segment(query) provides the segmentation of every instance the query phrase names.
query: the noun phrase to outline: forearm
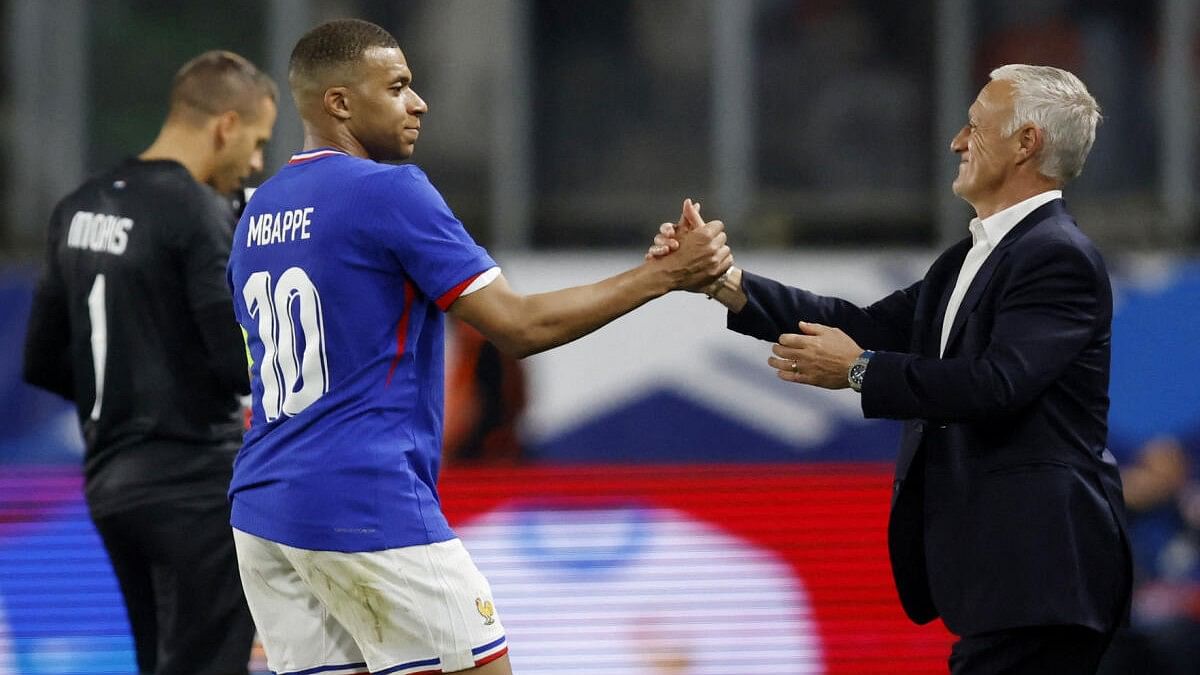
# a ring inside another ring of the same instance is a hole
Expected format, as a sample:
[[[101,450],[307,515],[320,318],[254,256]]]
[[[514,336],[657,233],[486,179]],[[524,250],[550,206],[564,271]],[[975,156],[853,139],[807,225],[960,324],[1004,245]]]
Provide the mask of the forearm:
[[[521,358],[565,344],[596,330],[615,319],[668,292],[673,286],[669,275],[650,265],[643,265],[592,284],[525,296],[512,292],[502,277],[488,287],[456,301],[451,308],[452,313],[474,326],[505,353]]]
[[[865,417],[899,419],[921,418],[963,422],[1003,418],[1022,410],[1052,387],[1065,368],[1065,352],[1050,343],[1016,352],[1008,348],[990,349],[978,357],[941,358],[894,352],[876,352],[872,358],[863,379],[862,406]],[[1088,375],[1079,373],[1068,378],[1076,396],[1089,389]],[[1100,389],[1103,385],[1097,381],[1090,384]]]
[[[242,333],[238,327],[230,305],[222,303],[196,310],[196,322],[207,353],[207,363],[210,370],[223,387],[242,396],[250,393],[245,343]]]
[[[56,394],[70,401],[75,399],[70,355],[65,351],[49,350],[32,342],[25,345],[23,372],[23,379],[29,384]]]
[[[1009,372],[1012,368],[987,357],[943,359],[896,352],[875,352],[867,367],[862,386],[862,406],[865,418],[907,419],[919,418],[949,421],[968,421],[1001,417],[1021,408],[1039,391],[1042,384],[1021,371]]]
[[[818,295],[808,291],[783,285],[776,281],[747,272],[739,276],[741,308],[728,314],[727,327],[737,332],[775,343],[781,334],[796,333],[800,320],[839,328],[863,347],[869,349],[903,349],[907,347],[911,328],[912,302],[910,289],[899,291],[867,308],[863,308],[843,299]]]
[[[599,282],[556,291],[525,296],[513,292],[502,274],[482,289],[457,299],[450,306],[451,312],[474,327],[506,353],[520,358],[567,343],[591,332],[653,299],[672,290],[702,288],[715,282],[733,263],[720,220],[707,223],[699,222],[683,239],[679,250],[667,258],[653,258],[632,269]],[[693,209],[689,215],[696,220],[700,217]],[[685,202],[685,211],[691,205]]]
[[[526,296],[520,314],[526,324],[522,342],[513,353],[523,357],[567,343],[588,334],[670,290],[666,280],[643,265],[593,284]]]
[[[35,297],[28,325],[23,357],[23,378],[27,383],[59,395],[69,400],[75,400],[72,364],[69,342],[70,327],[64,304],[56,297],[39,292]]]

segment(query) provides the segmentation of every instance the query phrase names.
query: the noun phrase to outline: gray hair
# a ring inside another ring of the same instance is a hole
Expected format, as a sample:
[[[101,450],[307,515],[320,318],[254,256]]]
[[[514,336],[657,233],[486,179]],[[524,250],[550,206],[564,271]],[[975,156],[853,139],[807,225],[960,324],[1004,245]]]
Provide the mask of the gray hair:
[[[1045,176],[1064,183],[1079,175],[1094,141],[1096,128],[1101,119],[1100,108],[1083,83],[1072,73],[1054,67],[1011,64],[998,67],[990,73],[990,79],[1010,81],[1013,86],[1013,114],[1003,133],[1007,136],[1013,134],[1022,124],[1032,123],[1044,132],[1045,140],[1039,171]]]

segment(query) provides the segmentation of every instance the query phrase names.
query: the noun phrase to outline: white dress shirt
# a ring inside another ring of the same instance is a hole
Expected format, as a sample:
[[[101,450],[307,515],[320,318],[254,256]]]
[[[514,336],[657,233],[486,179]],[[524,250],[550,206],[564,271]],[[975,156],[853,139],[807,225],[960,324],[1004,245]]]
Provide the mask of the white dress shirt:
[[[976,218],[972,219],[969,226],[973,243],[964,260],[946,310],[941,333],[939,356],[943,355],[954,319],[965,295],[972,281],[990,253],[1013,228],[1037,208],[1053,200],[1062,198],[1062,190],[1050,190],[1031,197],[996,213],[983,220]]]

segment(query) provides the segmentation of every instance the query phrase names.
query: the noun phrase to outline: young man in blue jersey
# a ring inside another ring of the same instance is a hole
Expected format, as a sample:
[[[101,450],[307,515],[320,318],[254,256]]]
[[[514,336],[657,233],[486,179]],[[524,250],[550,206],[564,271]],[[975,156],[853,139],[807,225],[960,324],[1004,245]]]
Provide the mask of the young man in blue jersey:
[[[281,673],[511,673],[504,631],[488,585],[444,519],[436,492],[443,414],[443,312],[451,312],[510,354],[525,356],[569,342],[669,291],[712,285],[732,264],[720,221],[703,222],[695,205],[685,202],[683,215],[693,226],[674,255],[652,261],[595,284],[529,296],[514,293],[487,251],[476,245],[419,168],[380,162],[411,157],[427,106],[414,90],[404,55],[392,35],[367,21],[343,20],[323,24],[301,38],[290,57],[289,82],[306,130],[305,149],[255,193],[236,230],[228,274],[239,321],[247,332],[252,361],[253,418],[231,483],[232,513],[242,578],[272,671]]]

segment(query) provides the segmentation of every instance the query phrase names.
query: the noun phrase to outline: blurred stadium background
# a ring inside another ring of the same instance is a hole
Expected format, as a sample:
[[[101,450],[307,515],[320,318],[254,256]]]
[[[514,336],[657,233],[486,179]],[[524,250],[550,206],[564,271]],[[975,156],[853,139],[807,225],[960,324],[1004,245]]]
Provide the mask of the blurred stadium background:
[[[1012,61],[1056,65],[1078,73],[1100,101],[1106,117],[1084,175],[1066,191],[1071,208],[1106,253],[1117,288],[1110,444],[1133,477],[1139,590],[1126,652],[1156,657],[1153,673],[1200,672],[1200,471],[1200,232],[1197,110],[1200,2],[1186,0],[4,0],[0,20],[4,46],[0,113],[0,374],[0,673],[126,673],[134,668],[119,595],[80,496],[78,430],[67,405],[20,382],[20,352],[45,223],[54,203],[91,173],[147,146],[161,121],[171,74],[205,48],[227,48],[249,57],[282,81],[294,39],[322,19],[351,16],[373,20],[397,34],[430,110],[416,157],[478,241],[489,246],[519,290],[535,291],[593,280],[636,263],[658,224],[675,216],[683,196],[701,199],[706,214],[725,220],[739,265],[815,290],[869,302],[919,276],[941,245],[963,236],[970,213],[948,190],[956,162],[947,145],[991,67]],[[938,672],[951,639],[941,626],[914,627],[904,619],[891,586],[884,542],[895,426],[861,419],[854,394],[805,390],[780,384],[765,365],[768,346],[724,331],[722,312],[699,296],[668,297],[575,344],[519,363],[484,366],[487,353],[454,346],[458,436],[442,480],[446,510],[494,585],[517,673],[668,674]],[[268,174],[301,146],[300,122],[285,99],[269,152]]]

